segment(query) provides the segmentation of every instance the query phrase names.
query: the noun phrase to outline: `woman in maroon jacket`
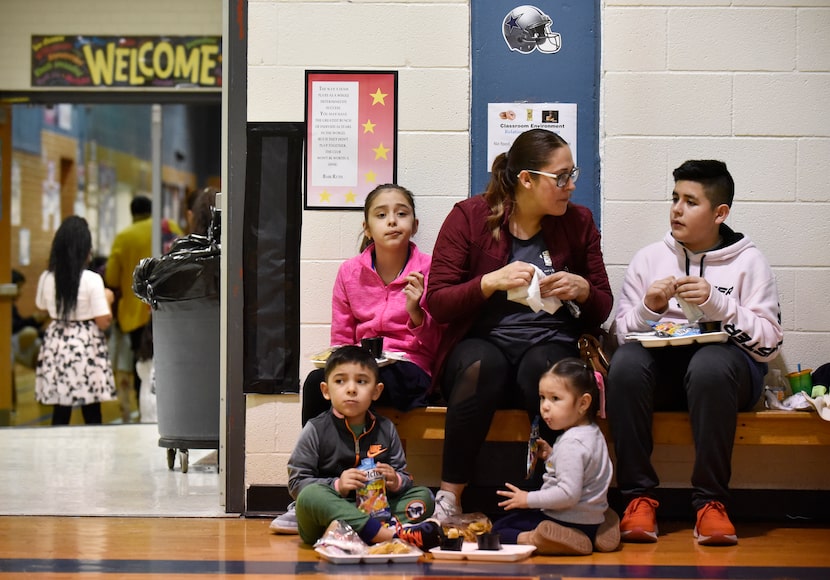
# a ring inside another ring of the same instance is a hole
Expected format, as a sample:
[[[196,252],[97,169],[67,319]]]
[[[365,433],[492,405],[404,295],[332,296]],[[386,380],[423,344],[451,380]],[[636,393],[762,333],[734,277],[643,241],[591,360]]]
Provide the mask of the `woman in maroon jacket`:
[[[610,313],[613,301],[600,246],[600,236],[589,209],[569,203],[579,173],[567,143],[555,133],[537,128],[520,134],[509,150],[495,158],[486,192],[456,204],[442,225],[434,250],[427,302],[435,321],[448,324],[441,343],[434,378],[447,402],[447,410],[441,488],[437,495],[435,517],[441,520],[461,512],[459,499],[473,471],[478,452],[485,439],[497,407],[526,409],[532,418],[539,413],[538,384],[541,374],[559,359],[578,355],[576,342],[580,334],[598,329]],[[507,291],[528,286],[536,273],[542,298],[555,296],[564,304],[552,314],[507,299]]]

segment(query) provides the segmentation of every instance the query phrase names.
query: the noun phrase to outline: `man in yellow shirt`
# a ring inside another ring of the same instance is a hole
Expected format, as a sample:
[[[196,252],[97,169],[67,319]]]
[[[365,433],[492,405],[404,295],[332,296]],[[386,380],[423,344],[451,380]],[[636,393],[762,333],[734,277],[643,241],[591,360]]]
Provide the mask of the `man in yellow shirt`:
[[[141,343],[141,339],[151,318],[150,307],[141,301],[132,291],[133,273],[140,260],[152,256],[152,202],[147,196],[135,196],[130,205],[133,223],[118,233],[113,243],[106,267],[104,278],[107,286],[119,292],[115,310],[118,328],[122,334],[128,335],[133,356],[131,368],[137,397],[140,386],[140,381],[134,372],[135,354]],[[168,224],[173,233],[181,235],[181,228],[171,219]],[[119,385],[119,399],[121,399],[122,381],[117,381]]]

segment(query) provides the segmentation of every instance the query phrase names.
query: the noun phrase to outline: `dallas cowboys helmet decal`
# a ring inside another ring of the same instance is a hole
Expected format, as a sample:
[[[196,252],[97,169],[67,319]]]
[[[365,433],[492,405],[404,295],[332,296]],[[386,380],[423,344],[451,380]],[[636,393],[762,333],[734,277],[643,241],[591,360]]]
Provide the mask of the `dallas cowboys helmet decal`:
[[[523,5],[515,8],[506,15],[503,22],[503,36],[510,50],[528,54],[538,49],[540,52],[549,54],[558,52],[561,47],[561,35],[550,30],[552,19],[535,6]]]

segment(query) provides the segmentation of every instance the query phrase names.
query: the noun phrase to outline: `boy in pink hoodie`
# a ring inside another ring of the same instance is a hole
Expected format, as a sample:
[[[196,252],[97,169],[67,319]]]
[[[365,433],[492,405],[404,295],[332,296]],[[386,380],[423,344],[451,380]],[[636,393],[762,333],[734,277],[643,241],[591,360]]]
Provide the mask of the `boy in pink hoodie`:
[[[621,344],[629,333],[651,330],[650,321],[688,322],[684,309],[699,309],[705,321],[719,321],[728,336],[725,342],[646,348],[638,342],[624,343],[613,356],[608,377],[608,410],[617,458],[616,480],[624,499],[629,502],[620,525],[622,541],[657,542],[655,487],[660,483],[649,458],[652,450],[652,413],[656,410],[685,410],[689,412],[696,452],[692,476],[692,503],[698,515],[693,536],[703,545],[734,545],[738,538],[726,511],[737,412],[752,408],[761,395],[768,362],[777,356],[783,337],[775,276],[761,251],[744,235],[735,232],[725,224],[734,197],[734,182],[723,161],[686,161],[673,172],[675,183],[670,210],[670,230],[663,239],[640,250],[629,263],[615,318],[616,334]]]

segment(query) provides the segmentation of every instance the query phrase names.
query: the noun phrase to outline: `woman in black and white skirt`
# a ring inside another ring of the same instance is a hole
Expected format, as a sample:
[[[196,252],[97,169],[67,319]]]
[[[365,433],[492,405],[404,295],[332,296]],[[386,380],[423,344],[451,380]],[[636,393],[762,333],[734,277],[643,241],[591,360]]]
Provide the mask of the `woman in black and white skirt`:
[[[102,420],[100,403],[116,398],[113,372],[111,368],[105,331],[112,322],[111,306],[113,299],[112,291],[106,289],[100,275],[88,269],[92,247],[90,230],[85,219],[77,216],[70,216],[64,220],[55,235],[50,252],[49,268],[40,276],[36,298],[37,307],[48,312],[52,320],[46,330],[36,369],[36,398],[41,404],[54,405],[52,425],[65,425],[69,423],[73,406],[81,406],[85,424],[100,424]]]

